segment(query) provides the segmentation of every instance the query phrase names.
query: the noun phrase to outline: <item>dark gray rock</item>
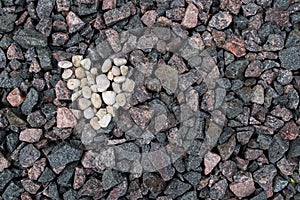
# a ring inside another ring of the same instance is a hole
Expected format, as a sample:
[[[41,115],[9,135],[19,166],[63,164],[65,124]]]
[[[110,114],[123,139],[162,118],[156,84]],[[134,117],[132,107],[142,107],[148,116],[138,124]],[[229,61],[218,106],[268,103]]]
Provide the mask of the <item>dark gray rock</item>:
[[[7,184],[13,179],[15,175],[10,170],[6,169],[4,171],[0,173],[0,192],[2,192]]]
[[[20,199],[20,196],[23,191],[24,193],[24,189],[20,186],[14,182],[10,182],[9,184],[2,195],[3,200],[9,200],[16,199]]]
[[[227,117],[231,119],[236,117],[243,112],[243,104],[241,100],[237,99],[234,99],[226,103],[227,107],[226,112]]]
[[[172,179],[171,181],[164,192],[164,194],[170,196],[171,198],[175,198],[183,194],[191,188],[191,185],[185,183],[177,179]]]
[[[19,87],[22,81],[22,78],[20,76],[17,76],[13,77],[0,77],[0,88],[5,88],[9,89],[12,88]]]
[[[63,194],[63,199],[66,200],[77,200],[78,199],[77,194],[77,192],[75,190],[71,189],[67,191]]]
[[[222,179],[224,180],[221,180],[214,184],[210,189],[210,198],[215,199],[223,199],[224,196],[228,186],[228,184],[226,180],[227,179]]]
[[[300,46],[300,31],[296,29],[292,31],[291,31],[288,36],[286,41],[285,46],[285,47],[289,48],[288,47],[296,46]]]
[[[164,189],[166,185],[165,181],[158,175],[154,173],[147,173],[143,174],[143,185],[148,189],[149,189],[153,196],[155,196],[155,197],[161,193]]]
[[[279,135],[275,135],[273,138],[272,142],[268,150],[268,157],[271,163],[275,163],[276,162],[282,158],[286,151],[288,151],[289,147],[289,142],[287,140],[283,140]],[[300,151],[299,152],[300,154]]]
[[[274,192],[278,192],[282,190],[288,185],[289,181],[278,175],[278,176],[275,177],[274,181],[273,190]]]
[[[51,52],[49,48],[38,48],[37,51],[38,56],[40,63],[41,68],[45,70],[50,70],[52,69],[51,56],[52,58],[51,53]]]
[[[179,200],[191,200],[198,199],[197,196],[197,192],[195,191],[191,191],[186,193],[181,197],[180,196]]]
[[[0,47],[0,69],[1,69],[5,68],[6,64],[6,57],[4,52]]]
[[[103,189],[106,190],[107,190],[117,185],[122,182],[123,179],[120,173],[117,171],[110,169],[106,169],[103,174],[102,180],[103,182]]]
[[[290,4],[290,0],[275,0],[273,6],[273,7],[284,10],[287,10]]]
[[[236,61],[232,63],[228,66],[227,66],[225,71],[225,75],[227,78],[242,79],[243,79],[244,73],[244,72],[246,68],[249,63],[249,61],[245,60],[240,60]]]
[[[35,161],[39,158],[41,154],[39,150],[35,148],[32,144],[29,144],[20,150],[19,157],[19,161],[22,167],[29,167],[33,165]]]
[[[38,15],[40,19],[47,17],[49,17],[51,13],[54,6],[54,0],[39,0],[36,9],[37,15]]]
[[[55,177],[55,175],[51,169],[47,167],[43,172],[39,178],[38,181],[42,183],[44,183],[52,181]]]
[[[13,37],[14,40],[24,48],[37,47],[45,47],[48,45],[47,38],[40,33],[36,31],[33,29],[25,29],[17,32]]]
[[[300,64],[300,46],[295,46],[297,47],[290,47],[286,49],[281,50],[279,53],[279,58],[281,62],[281,66],[286,69],[293,70],[298,70],[300,67],[299,62]]]
[[[32,111],[33,107],[37,104],[38,98],[38,92],[33,88],[31,88],[26,96],[26,98],[21,107],[21,110],[24,115],[29,115]]]
[[[15,20],[17,19],[17,15],[13,14],[9,14],[5,13],[6,14],[1,14],[0,17],[0,33],[8,33],[12,31],[13,31],[14,27]]]
[[[288,157],[296,157],[300,156],[300,139],[299,137],[297,138],[290,143],[290,149],[289,147]]]
[[[59,196],[58,187],[57,189],[57,184],[55,182],[51,182],[53,183],[50,183],[48,187],[43,191],[43,194],[47,196],[51,199],[60,199]]]
[[[184,174],[183,175],[183,176],[191,185],[196,186],[199,182],[202,176],[201,177],[201,173],[192,171],[188,172]]]

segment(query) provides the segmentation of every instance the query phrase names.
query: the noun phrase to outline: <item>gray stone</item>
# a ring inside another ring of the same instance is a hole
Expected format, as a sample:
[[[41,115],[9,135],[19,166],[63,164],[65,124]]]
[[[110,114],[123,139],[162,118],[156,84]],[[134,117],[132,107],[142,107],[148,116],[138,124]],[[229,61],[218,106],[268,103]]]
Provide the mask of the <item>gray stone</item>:
[[[47,38],[40,33],[36,31],[33,29],[25,29],[17,32],[13,38],[16,41],[24,48],[37,47],[45,47],[48,45]]]
[[[286,69],[293,70],[298,70],[300,67],[299,62],[300,64],[300,46],[295,46],[297,47],[292,47],[285,49],[281,50],[279,53],[279,58],[281,62],[281,66]]]
[[[103,189],[106,190],[107,190],[117,185],[122,182],[123,179],[120,173],[114,170],[110,169],[106,169],[103,174],[102,181],[103,179]]]
[[[175,178],[174,180],[173,178],[166,188],[164,192],[164,194],[170,196],[170,197],[175,199],[177,197],[183,194],[191,188],[191,185],[190,185],[179,180]]]
[[[175,92],[178,86],[178,71],[174,68],[168,65],[161,65],[163,66],[159,66],[155,72],[156,77],[160,80],[162,87],[166,90],[168,94],[171,94]]]
[[[31,88],[28,93],[25,100],[22,105],[21,108],[22,113],[26,115],[29,115],[32,111],[33,107],[37,104],[38,98],[38,92],[33,88]]]
[[[38,150],[31,144],[29,144],[22,148],[19,155],[19,161],[22,167],[29,167],[33,165],[35,161],[39,158],[41,154],[40,154],[39,150]]]

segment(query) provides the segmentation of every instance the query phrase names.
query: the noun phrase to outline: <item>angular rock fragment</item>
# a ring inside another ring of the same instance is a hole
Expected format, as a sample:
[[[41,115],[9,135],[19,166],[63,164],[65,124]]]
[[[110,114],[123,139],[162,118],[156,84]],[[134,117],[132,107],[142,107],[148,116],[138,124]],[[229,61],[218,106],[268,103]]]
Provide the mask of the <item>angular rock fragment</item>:
[[[193,28],[197,26],[198,20],[198,12],[199,12],[197,8],[193,3],[189,3],[185,13],[185,15],[182,21],[181,25],[187,28]]]

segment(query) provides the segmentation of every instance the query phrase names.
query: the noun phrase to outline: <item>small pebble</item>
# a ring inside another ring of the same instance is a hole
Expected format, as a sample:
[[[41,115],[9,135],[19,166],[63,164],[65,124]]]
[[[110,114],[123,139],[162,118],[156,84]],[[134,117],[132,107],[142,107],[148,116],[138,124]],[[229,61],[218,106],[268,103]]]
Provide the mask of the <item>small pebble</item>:
[[[112,106],[107,106],[106,109],[108,114],[111,114],[114,118],[115,114],[115,108]]]
[[[86,58],[82,60],[81,59],[80,64],[84,69],[89,70],[91,67],[91,60],[88,58]]]
[[[114,80],[113,78],[114,82],[118,83],[122,83],[125,82],[126,78],[125,76],[117,76],[119,77],[115,77]]]
[[[83,98],[82,98],[80,99],[79,99],[77,104],[78,108],[78,109],[83,110],[87,109],[91,104],[91,101],[87,99]]]
[[[106,91],[109,86],[110,86],[110,82],[107,78],[105,74],[102,74],[96,77],[96,82],[98,87],[98,91],[101,92],[102,92]]]
[[[91,68],[90,72],[92,72],[90,73],[96,76],[98,75],[98,71],[97,68],[93,67],[95,68]]]
[[[103,118],[104,115],[107,114],[107,110],[104,108],[100,108],[102,109],[99,109],[97,113],[96,112],[96,116],[100,119]]]
[[[68,61],[59,61],[58,64],[59,67],[64,69],[71,68],[73,66],[72,62]]]
[[[97,93],[98,91],[98,86],[97,85],[93,85],[90,87],[92,92]]]
[[[135,82],[133,80],[126,78],[125,82],[122,84],[122,90],[126,92],[133,92],[135,86]]]
[[[80,85],[80,81],[77,79],[70,79],[69,81],[68,79],[67,85],[68,89],[73,90],[77,89]]]
[[[101,128],[100,124],[97,122],[99,121],[98,117],[94,117],[90,120],[90,124],[93,129],[98,130]]]
[[[83,56],[81,55],[74,55],[72,58],[72,62],[75,67],[80,67],[80,62],[83,60]]]
[[[116,93],[113,91],[106,91],[102,93],[102,98],[104,103],[108,105],[113,105],[115,103]]]
[[[95,113],[94,114],[94,110],[90,107],[86,108],[88,109],[85,109],[83,113],[84,117],[84,118],[88,119],[92,119],[93,118]]]
[[[77,67],[79,68],[76,68],[75,72],[75,76],[79,79],[82,79],[86,77],[86,75],[85,70],[81,67]]]
[[[86,71],[87,81],[88,79],[88,85],[92,85],[95,84],[95,75],[94,75],[88,71]]]
[[[103,64],[101,68],[101,70],[104,74],[105,73],[109,72],[112,67],[112,63],[111,59],[106,59]]]
[[[99,94],[95,93],[93,93],[91,97],[91,101],[94,107],[98,109],[99,108],[101,107],[102,103],[101,96]]]
[[[83,78],[82,80],[81,78],[81,82],[80,86],[83,87],[88,85],[88,79],[87,78]]]
[[[112,118],[111,114],[106,114],[100,119],[99,123],[102,128],[106,128],[109,124]]]
[[[77,97],[80,97],[82,93],[82,91],[80,90],[72,94],[71,98],[72,102],[73,102],[79,98]]]
[[[120,68],[121,73],[123,76],[127,75],[129,69],[128,66],[124,65],[123,64]]]
[[[121,93],[117,95],[116,98],[116,104],[120,106],[125,106],[126,102],[126,97],[124,93]]]
[[[82,93],[83,97],[88,99],[91,98],[92,94],[91,90],[89,86],[84,86],[82,89]]]
[[[74,72],[70,69],[65,69],[63,73],[62,72],[62,77],[63,79],[67,79],[71,78],[71,77],[73,73]]]
[[[121,71],[119,67],[113,66],[111,70],[112,74],[115,76],[120,76],[121,75]]]
[[[114,78],[114,76],[112,72],[110,70],[107,75],[108,80],[112,81]]]
[[[114,65],[119,66],[125,65],[127,62],[128,61],[124,58],[114,58],[113,61]]]
[[[122,92],[121,87],[121,85],[117,83],[113,82],[112,85],[113,92],[114,91],[117,93],[121,93]]]

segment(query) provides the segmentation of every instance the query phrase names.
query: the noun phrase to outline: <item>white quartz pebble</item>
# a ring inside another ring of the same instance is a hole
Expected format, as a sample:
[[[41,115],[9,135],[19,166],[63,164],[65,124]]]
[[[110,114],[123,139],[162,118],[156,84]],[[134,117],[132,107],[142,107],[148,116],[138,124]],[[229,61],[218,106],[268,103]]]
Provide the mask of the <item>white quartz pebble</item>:
[[[116,95],[116,104],[119,106],[125,106],[126,102],[126,97],[124,93],[119,93],[121,94]]]
[[[107,78],[105,74],[102,74],[96,77],[96,83],[98,87],[98,91],[101,92],[102,92],[106,91],[109,86],[110,86],[110,82]]]
[[[100,120],[106,113],[107,115],[107,110],[105,108],[101,108],[101,110],[100,108],[96,114],[96,115]]]
[[[133,80],[126,78],[125,82],[122,84],[122,90],[126,92],[133,92],[135,86],[135,82]]]
[[[90,123],[91,127],[95,130],[99,130],[101,127],[99,123],[97,122],[99,121],[98,117],[93,117],[90,121]]]
[[[107,75],[108,80],[112,81],[114,78],[114,76],[112,72],[110,70]]]
[[[74,72],[70,69],[65,69],[63,73],[62,72],[62,77],[63,79],[67,79],[71,78],[71,77],[73,73]]]
[[[84,78],[80,80],[81,82],[80,86],[83,87],[88,85],[88,79],[86,78]]]
[[[113,91],[106,91],[102,93],[102,99],[105,104],[109,105],[113,105],[115,103],[116,93]]]
[[[93,93],[91,97],[91,101],[94,107],[98,109],[99,108],[101,107],[102,103],[101,96],[99,94],[95,93]]]
[[[82,79],[86,77],[85,69],[81,67],[77,67],[79,68],[76,68],[75,72],[75,76],[79,79]]]
[[[107,106],[106,109],[108,114],[111,114],[113,118],[115,115],[115,108],[112,106]]]
[[[97,93],[98,91],[98,86],[94,84],[95,85],[91,85],[90,87],[92,92]]]
[[[80,64],[84,69],[89,70],[91,68],[91,64],[92,64],[90,59],[88,58],[86,58],[82,60],[81,59]]]
[[[84,86],[82,89],[82,95],[83,97],[88,99],[91,98],[92,94],[91,90],[89,86]]]
[[[114,82],[118,83],[122,83],[125,82],[126,78],[125,76],[117,76],[119,77],[115,77],[114,80],[113,78]]]
[[[80,81],[77,79],[69,79],[67,83],[67,87],[68,89],[73,90],[77,89],[80,85]]]
[[[119,66],[125,65],[127,62],[128,61],[124,58],[114,58],[113,61],[114,65]]]
[[[88,85],[92,85],[95,84],[95,75],[94,75],[88,71],[86,71],[86,76],[88,81]]]
[[[101,70],[103,73],[107,73],[112,67],[112,63],[111,59],[106,59],[102,65]]]
[[[72,62],[68,61],[59,61],[58,64],[59,67],[64,69],[71,68],[73,66]]]
[[[112,89],[117,93],[121,93],[122,92],[121,87],[121,85],[117,83],[113,82],[112,85]]]
[[[113,66],[111,70],[112,74],[115,76],[120,76],[121,74],[120,68],[115,66]]]
[[[97,68],[93,67],[95,68],[91,68],[90,72],[92,72],[90,73],[96,76],[98,75],[98,71]]]
[[[99,121],[99,123],[102,128],[106,128],[109,124],[112,118],[111,114],[105,114]]]
[[[75,55],[73,56],[72,57],[72,62],[75,67],[80,67],[80,63],[83,58],[83,56],[81,55]]]
[[[120,68],[121,73],[123,76],[127,75],[129,69],[128,66],[122,65]]]
[[[87,99],[83,98],[80,98],[77,103],[78,109],[83,110],[84,110],[90,106],[91,105],[91,101]]]
[[[85,109],[83,113],[84,117],[84,118],[88,119],[92,119],[93,118],[95,114],[92,108],[91,107],[87,107],[89,108]]]
[[[82,92],[81,90],[80,90],[76,92],[71,95],[71,100],[74,101],[79,97],[81,96]]]

